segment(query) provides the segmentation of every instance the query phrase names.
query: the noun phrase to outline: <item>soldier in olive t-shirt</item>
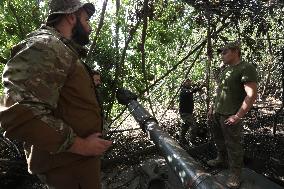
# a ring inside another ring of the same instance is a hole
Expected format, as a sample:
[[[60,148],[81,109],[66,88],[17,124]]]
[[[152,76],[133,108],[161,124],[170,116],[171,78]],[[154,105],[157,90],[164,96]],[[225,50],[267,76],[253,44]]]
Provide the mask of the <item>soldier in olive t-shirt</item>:
[[[243,164],[243,149],[241,144],[242,130],[241,118],[247,113],[252,106],[256,98],[257,92],[257,73],[254,65],[241,61],[240,55],[241,51],[239,45],[236,43],[230,43],[221,49],[222,58],[225,66],[218,75],[217,81],[218,85],[216,97],[213,105],[208,112],[208,119],[213,119],[213,123],[211,131],[216,145],[218,154],[216,159],[210,160],[206,163],[212,167],[216,166],[229,167],[229,174],[226,183],[226,185],[230,188],[238,189],[241,183],[241,172]]]
[[[217,94],[215,99],[214,106],[215,113],[218,113],[224,115],[232,115],[236,113],[239,109],[243,101],[247,94],[246,93],[243,84],[250,82],[257,82],[257,73],[254,65],[244,62],[240,62],[239,64],[231,66],[226,67],[220,74],[218,81],[219,85],[217,90]]]

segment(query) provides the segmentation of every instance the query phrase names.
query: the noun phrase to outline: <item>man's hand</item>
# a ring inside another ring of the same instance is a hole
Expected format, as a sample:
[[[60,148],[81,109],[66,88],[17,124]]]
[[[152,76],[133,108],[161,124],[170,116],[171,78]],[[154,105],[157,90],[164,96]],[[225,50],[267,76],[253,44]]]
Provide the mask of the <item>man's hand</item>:
[[[103,135],[100,133],[95,133],[85,138],[76,137],[74,142],[70,149],[67,151],[85,156],[96,156],[101,155],[112,145],[112,141],[101,139],[103,138],[99,138]]]
[[[237,124],[240,120],[240,116],[239,118],[237,115],[233,115],[231,116],[223,122],[225,123],[225,124],[229,126]]]
[[[240,120],[249,110],[253,105],[254,101],[255,102],[257,95],[257,83],[255,82],[249,82],[244,84],[244,88],[247,95],[244,100],[240,108],[236,114],[231,116],[223,122],[228,126],[237,124]]]

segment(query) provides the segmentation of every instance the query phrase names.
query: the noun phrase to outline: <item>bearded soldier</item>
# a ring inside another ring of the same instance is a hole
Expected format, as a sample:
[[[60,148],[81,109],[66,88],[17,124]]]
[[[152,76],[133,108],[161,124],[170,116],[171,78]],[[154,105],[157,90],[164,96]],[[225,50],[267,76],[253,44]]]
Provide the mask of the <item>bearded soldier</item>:
[[[4,86],[5,102],[6,109],[0,115],[2,128],[5,132],[5,137],[23,141],[28,165],[29,172],[38,175],[50,188],[61,189],[100,189],[100,157],[111,145],[111,141],[101,139],[101,111],[96,96],[92,79],[80,59],[86,55],[86,49],[82,47],[89,43],[89,37],[91,30],[89,20],[95,11],[94,4],[77,0],[50,0],[49,5],[49,15],[44,26],[28,35],[27,38],[14,47],[11,52],[11,57],[4,69],[2,82]]]

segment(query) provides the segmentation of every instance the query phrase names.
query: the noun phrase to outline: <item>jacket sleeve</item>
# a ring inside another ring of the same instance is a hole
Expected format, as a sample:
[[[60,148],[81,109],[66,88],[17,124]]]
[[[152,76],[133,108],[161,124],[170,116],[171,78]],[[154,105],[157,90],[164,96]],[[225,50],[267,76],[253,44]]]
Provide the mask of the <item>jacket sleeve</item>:
[[[4,69],[2,81],[4,86],[5,101],[6,109],[2,111],[0,115],[1,125],[5,132],[5,136],[12,139],[23,141],[31,145],[34,145],[43,150],[53,153],[57,153],[65,151],[72,145],[75,137],[76,136],[71,127],[67,125],[64,121],[54,116],[52,112],[56,109],[59,98],[61,88],[63,87],[68,74],[72,69],[72,65],[77,59],[72,56],[61,41],[48,37],[30,39],[24,44],[22,49],[8,62]]]

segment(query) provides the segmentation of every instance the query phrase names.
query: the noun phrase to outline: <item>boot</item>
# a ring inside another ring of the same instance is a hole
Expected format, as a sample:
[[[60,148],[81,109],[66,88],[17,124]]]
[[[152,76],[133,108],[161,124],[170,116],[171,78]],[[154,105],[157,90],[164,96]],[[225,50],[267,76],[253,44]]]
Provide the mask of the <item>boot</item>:
[[[228,167],[228,163],[227,160],[224,155],[220,155],[223,153],[218,153],[217,158],[207,161],[207,164],[211,167]]]
[[[240,176],[240,171],[235,171],[237,172],[232,172],[230,173],[228,178],[226,182],[227,187],[229,187],[231,189],[237,189],[239,188],[241,183]]]

